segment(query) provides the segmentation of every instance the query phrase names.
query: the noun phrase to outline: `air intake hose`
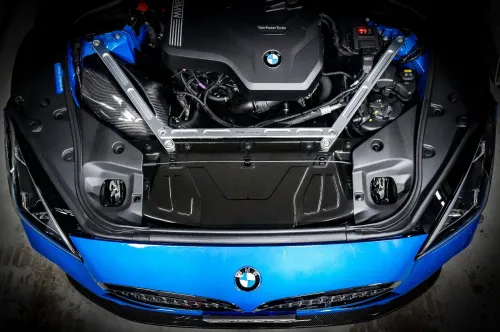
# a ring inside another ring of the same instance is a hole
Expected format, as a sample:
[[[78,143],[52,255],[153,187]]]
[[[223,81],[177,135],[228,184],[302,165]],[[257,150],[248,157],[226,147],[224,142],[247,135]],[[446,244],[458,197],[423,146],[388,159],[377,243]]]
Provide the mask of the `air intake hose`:
[[[282,102],[280,101],[248,101],[235,106],[231,108],[230,107],[230,111],[235,114],[246,114],[251,112],[260,113],[266,112],[268,111],[273,107],[278,105]]]

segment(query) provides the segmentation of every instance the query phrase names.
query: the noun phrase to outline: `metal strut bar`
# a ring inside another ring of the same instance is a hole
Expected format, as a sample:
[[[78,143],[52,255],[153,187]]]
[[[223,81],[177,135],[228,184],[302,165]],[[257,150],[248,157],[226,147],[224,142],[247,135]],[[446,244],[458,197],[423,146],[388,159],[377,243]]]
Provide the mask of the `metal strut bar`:
[[[155,115],[148,105],[144,100],[119,66],[113,57],[108,51],[104,44],[98,40],[94,40],[92,44],[93,48],[99,56],[106,67],[140,114],[145,122],[149,127],[165,149],[170,153],[175,151],[175,145],[173,141],[169,139],[165,140],[160,137],[165,135],[165,129],[169,127],[163,125],[155,116]]]
[[[332,126],[330,132],[332,137],[324,137],[321,141],[321,147],[322,151],[328,151],[334,143],[340,134],[348,124],[360,106],[367,97],[381,76],[386,70],[404,42],[403,36],[399,36],[394,39],[375,65],[349,102],[342,113]]]

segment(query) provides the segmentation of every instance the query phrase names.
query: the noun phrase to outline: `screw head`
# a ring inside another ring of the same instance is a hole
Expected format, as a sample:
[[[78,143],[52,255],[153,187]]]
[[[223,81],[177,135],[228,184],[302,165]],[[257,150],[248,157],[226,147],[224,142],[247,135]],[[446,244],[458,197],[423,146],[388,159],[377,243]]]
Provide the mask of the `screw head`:
[[[164,145],[166,149],[168,152],[172,152],[175,151],[175,144],[173,140],[169,139],[168,139],[164,141]]]
[[[191,144],[187,143],[184,147],[186,151],[190,151],[192,147]]]
[[[120,37],[121,37],[119,33],[116,33],[114,36],[115,39],[120,39]]]
[[[158,130],[158,135],[161,136],[166,136],[167,134],[166,130],[165,129],[162,129]]]
[[[467,117],[463,116],[461,116],[457,118],[456,121],[458,127],[467,127],[468,125],[468,121]]]
[[[404,39],[402,36],[398,36],[396,39],[398,43],[403,43]]]
[[[65,115],[66,109],[64,108],[60,108],[62,109],[58,109],[53,112],[53,118],[57,120],[60,120],[64,118],[64,113]]]
[[[41,127],[42,127],[40,122],[38,121],[32,121],[30,124],[30,128],[32,132],[39,132],[41,131]]]
[[[98,40],[94,40],[93,43],[94,46],[99,46],[100,45],[100,41]]]
[[[64,150],[62,154],[63,160],[67,162],[72,162],[74,159],[74,150],[73,148],[69,148],[69,149]]]
[[[389,39],[388,36],[383,36],[383,40],[386,41],[390,40]]]
[[[323,138],[320,143],[322,148],[328,148],[330,147],[332,143],[330,139],[326,138]]]
[[[427,159],[430,158],[434,157],[436,152],[435,151],[433,147],[429,145],[424,145],[423,148],[423,158]]]
[[[112,149],[115,154],[119,154],[123,153],[125,149],[125,145],[121,142],[115,142],[112,147]]]
[[[245,150],[250,151],[252,148],[252,144],[250,143],[245,143],[244,148]]]
[[[151,151],[152,150],[152,146],[150,144],[146,144],[145,147],[145,148],[147,151]]]
[[[378,152],[382,151],[384,147],[384,145],[382,141],[378,139],[374,139],[371,143],[371,147],[373,151]]]
[[[345,147],[348,149],[349,149],[353,146],[352,145],[351,141],[346,141],[345,143]]]
[[[307,150],[312,150],[313,148],[313,143],[309,142],[307,142],[305,146]]]
[[[355,193],[354,196],[355,201],[363,201],[364,199],[364,194],[362,193]]]

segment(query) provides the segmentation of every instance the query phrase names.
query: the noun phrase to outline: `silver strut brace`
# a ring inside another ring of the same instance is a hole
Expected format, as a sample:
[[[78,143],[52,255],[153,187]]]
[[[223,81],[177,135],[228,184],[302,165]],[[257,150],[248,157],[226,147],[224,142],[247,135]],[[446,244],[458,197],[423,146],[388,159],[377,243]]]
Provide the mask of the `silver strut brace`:
[[[321,149],[324,151],[328,151],[334,143],[335,141],[351,120],[360,106],[364,101],[382,75],[388,67],[395,56],[403,44],[404,40],[403,36],[399,36],[393,40],[387,49],[377,62],[349,102],[342,113],[332,126],[330,132],[333,137],[324,137],[321,141]]]
[[[340,134],[348,124],[362,103],[366,98],[398,52],[404,42],[404,38],[400,36],[394,39],[362,83],[343,111],[341,115],[335,122],[332,127],[321,128],[237,128],[205,129],[201,128],[175,129],[165,126],[156,118],[147,104],[139,94],[103,44],[98,40],[94,40],[93,47],[109,71],[126,94],[155,135],[169,153],[175,152],[175,145],[174,140],[179,139],[235,139],[268,138],[287,138],[304,139],[321,138],[321,151],[328,152]],[[324,113],[329,113],[338,108],[338,104],[333,106]]]
[[[104,45],[98,40],[94,40],[92,44],[93,48],[99,56],[106,67],[140,114],[145,122],[149,127],[165,149],[170,153],[175,151],[175,145],[173,141],[168,139],[161,139],[165,134],[165,129],[167,129],[155,116],[155,115],[148,105],[140,95],[136,89]]]

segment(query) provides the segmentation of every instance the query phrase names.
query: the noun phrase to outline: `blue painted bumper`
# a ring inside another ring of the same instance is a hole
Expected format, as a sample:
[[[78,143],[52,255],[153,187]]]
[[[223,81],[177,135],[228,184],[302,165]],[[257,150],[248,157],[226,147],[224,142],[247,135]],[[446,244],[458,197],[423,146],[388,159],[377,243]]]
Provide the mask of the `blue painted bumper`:
[[[379,241],[298,246],[237,247],[148,245],[97,240],[73,237],[71,239],[82,257],[83,261],[69,254],[39,232],[23,219],[23,225],[33,248],[59,266],[71,277],[95,295],[125,306],[131,306],[152,311],[189,315],[201,315],[202,311],[157,308],[123,302],[107,294],[98,282],[136,287],[213,298],[233,303],[249,313],[262,303],[281,298],[380,283],[401,281],[400,285],[390,295],[360,306],[298,311],[296,316],[359,310],[368,306],[383,305],[407,293],[432,275],[447,261],[466,247],[471,241],[479,221],[477,216],[446,240],[416,261],[415,256],[425,239],[425,235]],[[262,284],[255,292],[247,293],[238,290],[234,283],[234,273],[243,266],[253,266],[261,272]]]

